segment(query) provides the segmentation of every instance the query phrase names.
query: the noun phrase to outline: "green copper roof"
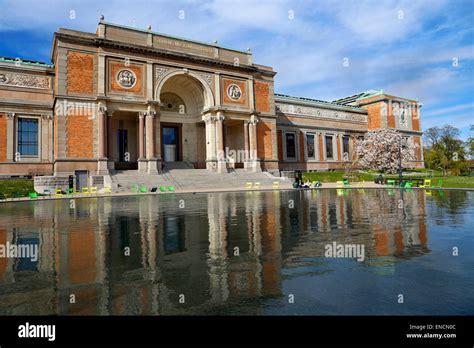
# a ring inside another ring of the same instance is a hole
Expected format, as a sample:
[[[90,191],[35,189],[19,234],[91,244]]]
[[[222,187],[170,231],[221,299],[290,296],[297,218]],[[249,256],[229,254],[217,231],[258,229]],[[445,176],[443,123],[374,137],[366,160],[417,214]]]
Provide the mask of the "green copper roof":
[[[215,44],[211,44],[199,41],[189,39],[176,36],[174,36],[153,31],[144,29],[140,29],[128,26],[120,25],[103,21],[102,21],[98,24],[103,24],[105,25],[112,26],[129,30],[140,31],[138,32],[148,33],[165,37],[169,38],[197,44],[203,45],[220,48],[224,49],[238,52],[246,54],[249,54],[249,52],[241,50],[231,48]]]
[[[36,66],[41,67],[50,67],[50,68],[54,67],[54,64],[49,64],[42,62],[38,61],[26,60],[18,58],[0,57],[0,62],[11,63],[18,63],[22,65]]]
[[[381,94],[383,94],[383,90],[378,91],[376,90],[370,90],[363,92],[359,93],[349,96],[338,99],[333,101],[333,103],[336,103],[344,105],[357,101],[357,100]]]

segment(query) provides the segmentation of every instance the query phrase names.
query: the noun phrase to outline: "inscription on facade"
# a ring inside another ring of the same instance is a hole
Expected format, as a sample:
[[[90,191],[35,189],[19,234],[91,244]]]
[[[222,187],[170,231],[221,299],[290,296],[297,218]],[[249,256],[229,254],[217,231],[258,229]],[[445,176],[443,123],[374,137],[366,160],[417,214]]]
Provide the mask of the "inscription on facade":
[[[300,115],[304,116],[308,116],[333,119],[338,120],[352,121],[361,122],[367,122],[367,116],[365,115],[358,114],[340,111],[335,111],[302,106],[297,105],[285,104],[277,104],[276,107],[277,111],[284,113]]]
[[[211,47],[178,40],[169,39],[165,38],[155,37],[154,42],[155,45],[173,50],[178,50],[180,51],[187,50],[199,53],[208,56],[212,57],[214,53],[214,49]]]
[[[11,86],[31,88],[48,89],[50,88],[50,78],[48,77],[39,76],[27,74],[23,74],[6,72],[0,72],[0,85],[6,85]]]

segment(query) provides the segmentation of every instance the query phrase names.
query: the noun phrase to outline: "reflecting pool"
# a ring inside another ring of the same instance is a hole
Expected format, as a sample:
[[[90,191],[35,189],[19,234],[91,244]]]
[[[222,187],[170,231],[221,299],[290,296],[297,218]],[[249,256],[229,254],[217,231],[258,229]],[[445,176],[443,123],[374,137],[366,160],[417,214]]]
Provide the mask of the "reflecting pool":
[[[402,193],[398,190],[322,190],[196,194],[171,194],[25,202],[0,204],[0,245],[34,245],[38,251],[38,258],[0,257],[0,315],[180,315],[184,314],[263,315],[415,314],[450,315],[474,314],[474,191],[415,191]],[[347,254],[327,255],[328,248],[335,245],[364,246],[363,261]]]

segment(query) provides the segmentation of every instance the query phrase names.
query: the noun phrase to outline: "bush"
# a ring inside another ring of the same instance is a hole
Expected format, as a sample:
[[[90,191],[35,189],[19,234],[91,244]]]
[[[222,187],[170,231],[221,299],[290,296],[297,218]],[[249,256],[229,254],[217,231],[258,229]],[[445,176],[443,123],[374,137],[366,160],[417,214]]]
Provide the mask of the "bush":
[[[19,179],[17,180],[0,180],[0,193],[4,195],[8,198],[13,197],[17,192],[20,197],[24,197],[28,196],[28,193],[34,191],[34,184],[33,180],[29,179]]]
[[[451,175],[460,176],[458,175],[464,176],[468,175],[469,171],[469,166],[467,161],[457,161],[453,162],[452,168],[450,171]]]

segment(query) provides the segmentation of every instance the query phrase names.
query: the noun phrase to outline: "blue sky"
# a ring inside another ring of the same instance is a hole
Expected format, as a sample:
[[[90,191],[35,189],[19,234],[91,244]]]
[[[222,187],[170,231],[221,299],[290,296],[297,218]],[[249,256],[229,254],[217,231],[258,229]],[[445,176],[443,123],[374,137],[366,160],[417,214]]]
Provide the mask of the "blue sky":
[[[212,43],[215,39],[222,45],[244,50],[251,47],[255,63],[272,66],[276,70],[275,91],[280,93],[326,100],[331,100],[371,89],[382,89],[387,93],[419,99],[422,103],[422,129],[448,123],[461,129],[463,138],[470,136],[469,125],[474,123],[474,0],[362,1],[349,0],[287,1],[282,0],[266,1],[235,0],[195,1],[153,1],[97,0],[93,1],[25,0],[0,0],[0,55],[49,62],[53,32],[61,26],[95,33],[99,16],[104,13],[106,21],[145,29],[150,23],[155,31]]]

